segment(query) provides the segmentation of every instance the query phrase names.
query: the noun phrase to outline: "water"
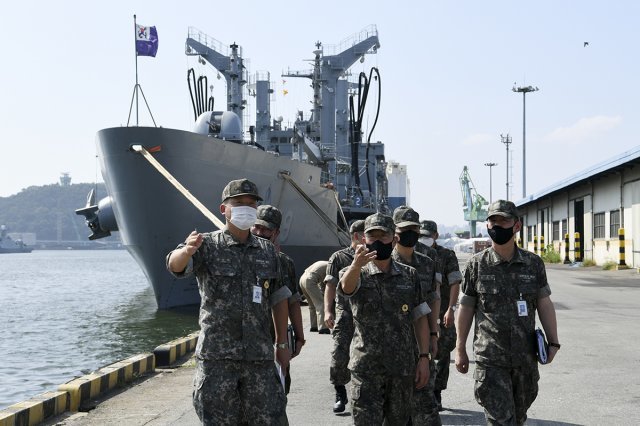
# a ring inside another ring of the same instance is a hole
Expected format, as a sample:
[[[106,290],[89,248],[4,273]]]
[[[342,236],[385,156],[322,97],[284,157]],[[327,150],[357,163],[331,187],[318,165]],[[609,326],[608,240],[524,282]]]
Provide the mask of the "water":
[[[73,251],[36,251],[29,254],[0,254],[0,409],[43,392],[56,390],[58,385],[117,361],[142,352],[151,352],[158,345],[198,330],[196,310],[176,311],[158,311],[151,287],[133,259],[124,250]]]

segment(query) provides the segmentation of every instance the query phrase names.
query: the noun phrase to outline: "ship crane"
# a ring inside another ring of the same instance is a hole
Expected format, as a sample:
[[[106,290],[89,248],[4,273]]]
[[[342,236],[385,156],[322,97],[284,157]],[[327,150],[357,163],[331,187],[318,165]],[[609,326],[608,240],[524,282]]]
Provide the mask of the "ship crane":
[[[185,49],[186,56],[198,56],[205,61],[212,65],[218,72],[218,76],[222,75],[225,79],[227,84],[227,110],[235,113],[240,120],[240,128],[243,129],[243,112],[246,102],[243,97],[242,87],[247,83],[248,77],[248,72],[245,66],[242,56],[242,48],[235,43],[231,44],[228,48],[221,42],[207,35],[195,28],[189,26]]]
[[[289,71],[282,73],[282,77],[302,77],[311,79],[314,93],[312,118],[310,125],[311,134],[306,134],[308,139],[303,146],[309,155],[311,150],[312,156],[319,163],[328,163],[328,173],[335,180],[338,173],[339,158],[350,158],[348,111],[347,97],[348,81],[344,78],[351,66],[362,59],[366,54],[376,54],[380,44],[376,27],[372,25],[344,40],[338,45],[323,46],[320,42],[316,43],[312,70],[298,71]],[[313,139],[321,145],[319,150],[310,149],[310,143]]]
[[[476,222],[481,221],[486,221],[487,217],[487,206],[489,204],[485,198],[478,194],[472,181],[467,166],[464,166],[459,179],[460,181],[463,203],[464,219],[470,223],[470,235],[472,238],[476,236]]]

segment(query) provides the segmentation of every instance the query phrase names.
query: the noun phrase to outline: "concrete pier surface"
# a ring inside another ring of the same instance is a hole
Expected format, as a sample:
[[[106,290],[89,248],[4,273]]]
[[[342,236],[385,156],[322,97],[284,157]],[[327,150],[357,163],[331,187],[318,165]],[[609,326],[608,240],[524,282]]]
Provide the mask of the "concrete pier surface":
[[[540,394],[529,411],[528,425],[640,425],[640,277],[636,270],[604,271],[596,267],[585,268],[551,264],[547,269],[558,319],[561,349],[552,364],[540,367]],[[199,425],[191,403],[193,361],[189,360],[175,369],[157,369],[155,373],[136,381],[132,386],[97,401],[94,409],[84,413],[66,414],[44,424],[51,425]],[[350,407],[341,415],[333,414],[334,391],[328,377],[332,336],[308,332],[308,311],[303,307],[307,343],[300,356],[292,361],[292,390],[288,397],[288,416],[291,425],[352,425]],[[442,424],[485,424],[483,412],[474,399],[472,370],[466,375],[460,375],[452,364],[448,390],[442,392],[445,410],[441,414]],[[471,352],[471,336],[468,343],[470,358]]]

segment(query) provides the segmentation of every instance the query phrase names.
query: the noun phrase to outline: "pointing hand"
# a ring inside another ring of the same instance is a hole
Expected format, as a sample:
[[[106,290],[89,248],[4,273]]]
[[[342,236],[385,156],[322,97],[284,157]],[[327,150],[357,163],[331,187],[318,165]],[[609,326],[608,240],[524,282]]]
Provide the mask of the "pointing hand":
[[[203,236],[195,230],[190,233],[190,234],[185,241],[185,249],[188,255],[191,256],[195,253],[202,244],[203,240]]]

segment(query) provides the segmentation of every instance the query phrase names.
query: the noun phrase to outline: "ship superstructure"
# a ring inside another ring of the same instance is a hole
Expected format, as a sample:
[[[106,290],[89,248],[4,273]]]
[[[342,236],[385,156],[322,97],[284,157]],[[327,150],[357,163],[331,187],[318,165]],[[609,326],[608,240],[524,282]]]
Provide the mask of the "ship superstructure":
[[[283,128],[281,120],[272,120],[270,108],[272,91],[269,73],[263,72],[250,76],[239,44],[226,45],[193,28],[189,28],[185,49],[186,54],[211,64],[227,82],[226,111],[213,111],[213,99],[207,99],[202,87],[207,83],[189,71],[192,102],[195,122],[193,132],[153,127],[125,127],[105,129],[98,132],[97,142],[102,172],[109,195],[96,204],[93,194],[88,197],[86,208],[80,209],[93,233],[91,239],[99,238],[118,230],[126,247],[140,265],[154,288],[159,308],[164,308],[199,303],[195,280],[175,280],[165,269],[165,255],[193,229],[201,231],[214,229],[211,222],[132,147],[141,145],[178,181],[209,210],[219,215],[220,193],[229,180],[245,177],[257,183],[265,203],[277,206],[283,213],[280,241],[283,250],[293,258],[299,273],[316,260],[327,259],[332,252],[349,243],[348,223],[378,211],[388,212],[386,166],[383,143],[370,141],[375,122],[367,135],[361,129],[369,86],[380,89],[380,75],[375,68],[368,76],[361,73],[356,81],[349,81],[349,68],[367,54],[375,54],[380,46],[376,26],[371,26],[335,46],[316,45],[312,71],[288,72],[284,76],[310,78],[313,89],[312,111],[307,119],[300,113],[292,128]],[[255,98],[255,125],[247,126],[246,105],[251,98]]]

